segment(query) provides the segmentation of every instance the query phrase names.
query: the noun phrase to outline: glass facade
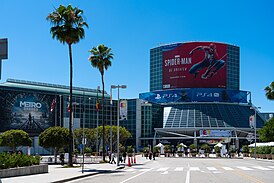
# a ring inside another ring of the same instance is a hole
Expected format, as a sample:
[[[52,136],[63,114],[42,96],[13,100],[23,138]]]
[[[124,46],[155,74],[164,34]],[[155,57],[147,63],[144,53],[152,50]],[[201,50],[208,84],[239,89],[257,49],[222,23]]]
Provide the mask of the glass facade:
[[[161,90],[162,88],[162,47],[158,47],[150,50],[150,91]]]
[[[228,45],[227,50],[228,55],[227,56],[227,89],[239,90],[240,88],[240,48],[237,46]]]
[[[0,109],[0,121],[1,125],[0,132],[12,129],[21,129],[29,133],[31,137],[36,138],[43,131],[47,128],[53,126],[68,126],[69,116],[68,108],[69,100],[69,87],[61,85],[56,85],[52,84],[9,79],[7,82],[0,84],[0,100],[1,104]],[[101,107],[102,105],[102,92],[96,90],[85,88],[73,87],[73,96],[72,100],[73,104],[72,111],[73,109],[74,128],[96,128],[97,124],[96,100],[98,95]],[[117,126],[117,101],[113,101],[113,105],[110,105],[110,96],[105,92],[105,125],[110,125],[111,115],[112,113],[112,124]],[[46,152],[44,149],[43,152],[36,142],[37,147],[33,147],[32,153],[36,153],[38,152],[42,154]],[[102,110],[100,107],[98,114],[98,126],[102,125]],[[53,100],[57,101],[53,104]]]

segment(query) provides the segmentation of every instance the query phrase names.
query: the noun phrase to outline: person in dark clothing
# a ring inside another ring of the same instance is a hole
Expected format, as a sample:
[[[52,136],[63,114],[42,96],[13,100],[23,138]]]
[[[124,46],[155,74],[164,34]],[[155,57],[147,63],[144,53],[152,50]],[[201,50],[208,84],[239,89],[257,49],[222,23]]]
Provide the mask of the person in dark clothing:
[[[64,165],[64,154],[62,153],[61,152],[60,157],[61,165]]]
[[[149,157],[150,161],[152,158],[152,152],[150,150]]]
[[[155,150],[153,153],[153,160],[155,160],[156,154]]]
[[[123,160],[124,164],[126,161],[126,157],[127,155],[125,151],[123,153]]]

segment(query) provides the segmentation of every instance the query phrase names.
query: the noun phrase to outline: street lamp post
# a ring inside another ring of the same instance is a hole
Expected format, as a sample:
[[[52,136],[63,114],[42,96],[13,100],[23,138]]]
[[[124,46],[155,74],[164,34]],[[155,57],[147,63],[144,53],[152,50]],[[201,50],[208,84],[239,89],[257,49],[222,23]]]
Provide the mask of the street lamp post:
[[[119,99],[120,101],[119,90],[120,88],[125,89],[128,87],[125,85],[111,85],[111,88],[116,89],[117,87],[118,91],[118,95],[117,106],[117,166],[119,166],[119,140],[120,142],[119,137],[119,132],[120,134],[119,129],[120,125],[119,124],[119,118],[120,118],[119,114],[119,110],[120,106],[119,106],[120,104]]]
[[[110,89],[110,154],[112,154],[112,86]]]
[[[98,129],[99,123],[98,125],[99,121],[99,108],[97,111],[97,116],[96,131],[96,153],[98,158],[99,147],[97,146],[99,146],[98,137]],[[100,100],[98,98],[98,93],[100,89],[100,86],[98,86],[97,89],[97,100]],[[99,101],[96,101],[96,104],[97,106],[97,102]]]
[[[253,109],[255,114],[254,115],[254,137],[255,135],[254,139],[255,143],[254,141],[255,145],[254,150],[254,156],[256,160],[256,148],[257,134],[256,130],[257,126],[257,109],[260,109],[262,107],[257,107],[253,106],[255,107],[250,107],[250,109]]]
[[[84,155],[85,141],[85,135],[84,131],[85,127],[85,93],[83,90],[83,132],[82,137],[83,135],[82,140],[82,148],[83,162],[82,169],[82,173],[84,173]]]

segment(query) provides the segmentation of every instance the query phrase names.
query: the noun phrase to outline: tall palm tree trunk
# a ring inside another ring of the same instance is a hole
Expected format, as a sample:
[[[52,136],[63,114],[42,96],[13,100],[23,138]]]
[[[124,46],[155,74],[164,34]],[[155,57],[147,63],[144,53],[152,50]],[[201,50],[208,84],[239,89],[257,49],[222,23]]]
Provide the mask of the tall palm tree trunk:
[[[72,127],[72,119],[73,115],[72,110],[73,112],[72,97],[72,85],[73,73],[72,56],[72,46],[71,44],[67,44],[69,45],[69,51],[70,67],[70,92],[69,105],[70,109],[69,124],[69,159],[68,164],[69,166],[73,166],[72,159],[73,144]]]
[[[103,132],[102,130],[103,136],[103,160],[105,163],[105,124],[104,109],[104,87],[105,89],[104,82],[104,76],[102,73],[102,84],[103,88],[102,97],[102,120]]]

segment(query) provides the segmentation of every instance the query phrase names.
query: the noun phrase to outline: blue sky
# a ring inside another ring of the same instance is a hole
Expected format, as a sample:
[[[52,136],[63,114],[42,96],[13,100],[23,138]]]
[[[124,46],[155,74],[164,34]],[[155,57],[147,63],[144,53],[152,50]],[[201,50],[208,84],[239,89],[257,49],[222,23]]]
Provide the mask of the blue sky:
[[[255,105],[261,107],[263,112],[274,112],[274,102],[266,99],[264,89],[268,85],[274,80],[273,70],[274,66],[274,36],[273,31],[274,27],[274,1],[269,0],[257,1],[253,0],[245,1],[232,0],[228,1],[213,0],[209,1],[197,0],[193,1],[175,0],[66,0],[42,0],[38,2],[34,0],[19,1],[15,0],[1,0],[0,38],[9,38],[9,58],[2,63],[2,82],[9,78],[58,84],[69,85],[69,71],[68,48],[52,38],[50,32],[50,22],[46,21],[46,16],[61,4],[65,5],[70,4],[83,10],[86,22],[90,25],[86,31],[85,39],[73,46],[74,75],[73,86],[96,88],[101,84],[99,71],[91,67],[88,60],[89,54],[88,50],[102,43],[112,48],[114,55],[112,66],[105,72],[105,86],[108,93],[112,84],[125,84],[129,87],[119,93],[122,98],[138,98],[139,93],[149,91],[149,49],[164,44],[179,42],[198,41],[214,41],[232,44],[240,47],[240,89],[252,92],[252,100]],[[117,94],[114,90],[114,99]]]

